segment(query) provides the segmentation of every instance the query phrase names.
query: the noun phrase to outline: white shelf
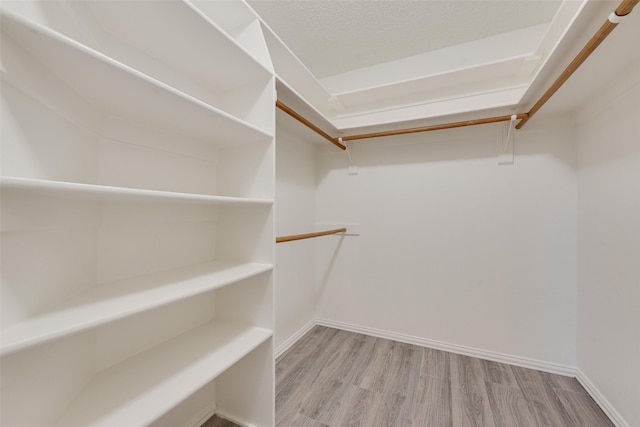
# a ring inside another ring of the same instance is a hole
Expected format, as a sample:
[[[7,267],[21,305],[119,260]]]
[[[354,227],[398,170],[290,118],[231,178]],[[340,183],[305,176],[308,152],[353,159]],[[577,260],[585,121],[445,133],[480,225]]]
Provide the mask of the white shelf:
[[[209,382],[272,336],[271,330],[232,323],[214,321],[194,329],[178,337],[137,355],[119,364],[98,373],[80,393],[55,425],[61,427],[138,427],[147,426],[190,395]]]
[[[11,326],[0,334],[1,351],[3,355],[87,329],[215,289],[272,270],[272,264],[248,263],[224,261],[214,261],[181,268],[99,285],[42,314]]]
[[[13,39],[70,87],[103,110],[162,128],[166,128],[223,146],[248,143],[270,142],[272,135],[213,106],[136,70],[78,42],[48,28],[9,13],[2,10],[1,19],[2,32]]]
[[[163,202],[197,204],[220,205],[228,206],[239,205],[273,205],[272,199],[245,198],[174,192],[97,185],[14,177],[0,177],[0,189],[5,190],[16,190],[44,196],[51,196],[73,198],[82,198],[90,200],[100,200],[146,202]]]
[[[205,84],[211,89],[222,92],[228,91],[271,78],[272,72],[253,57],[234,39],[189,1],[152,2],[146,1],[121,1],[111,1],[89,2],[89,6],[105,30],[126,43],[148,54],[164,63],[171,64],[181,73]],[[176,24],[180,23],[179,31],[170,31]],[[202,54],[215,48],[215,55]]]

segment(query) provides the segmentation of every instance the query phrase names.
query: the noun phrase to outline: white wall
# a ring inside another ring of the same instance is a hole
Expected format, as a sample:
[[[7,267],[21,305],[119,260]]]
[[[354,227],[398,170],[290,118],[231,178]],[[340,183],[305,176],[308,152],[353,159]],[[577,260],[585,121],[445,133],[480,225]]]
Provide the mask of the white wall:
[[[360,224],[361,236],[318,240],[318,281],[322,289],[318,312],[320,318],[353,326],[453,344],[567,366],[575,366],[576,290],[576,195],[575,146],[570,128],[565,120],[551,123],[538,120],[517,134],[515,165],[498,167],[497,158],[501,143],[502,125],[493,125],[364,141],[353,146],[354,160],[359,169],[358,176],[347,176],[345,153],[325,149],[319,153],[317,210],[318,222]]]
[[[275,218],[276,236],[307,233],[315,230],[316,205],[315,198],[316,181],[315,158],[316,147],[305,141],[305,129],[301,129],[299,124],[282,112],[278,111],[276,137],[276,213]],[[317,289],[315,279],[315,241],[311,239],[276,244],[275,318],[276,322],[275,335],[275,345],[277,349],[316,317]]]
[[[619,80],[606,87],[592,105],[586,107],[579,115],[577,134],[579,143],[578,204],[578,303],[577,365],[582,374],[588,379],[629,426],[640,426],[640,367],[638,363],[640,352],[640,132],[637,127],[640,116],[640,63],[636,62],[635,67],[624,70]]]

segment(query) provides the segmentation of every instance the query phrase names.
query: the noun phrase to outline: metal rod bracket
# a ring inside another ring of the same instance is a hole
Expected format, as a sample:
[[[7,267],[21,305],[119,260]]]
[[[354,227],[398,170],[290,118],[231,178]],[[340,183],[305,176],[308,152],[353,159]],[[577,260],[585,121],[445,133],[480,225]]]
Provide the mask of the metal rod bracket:
[[[512,115],[507,127],[506,137],[503,137],[502,149],[498,157],[498,165],[512,165],[514,162],[514,129],[518,118],[516,114]]]

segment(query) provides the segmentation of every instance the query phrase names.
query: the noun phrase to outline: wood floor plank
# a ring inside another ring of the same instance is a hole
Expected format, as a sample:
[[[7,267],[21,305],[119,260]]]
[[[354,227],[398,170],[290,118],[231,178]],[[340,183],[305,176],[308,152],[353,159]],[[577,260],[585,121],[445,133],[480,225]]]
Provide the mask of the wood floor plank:
[[[280,382],[288,383],[307,369],[306,366],[312,365],[312,359],[319,356],[325,351],[327,346],[333,344],[335,340],[333,339],[337,331],[333,330],[325,331],[319,330],[320,333],[314,333],[311,340],[306,340],[307,336],[303,337],[304,341],[300,346],[296,345],[292,346],[289,350],[278,359],[276,365],[276,387],[281,386]]]
[[[426,375],[423,372],[433,372],[429,369],[422,369],[415,393],[416,398],[413,402],[411,407],[412,415],[412,426],[428,426],[453,427],[451,393],[451,382],[447,380]]]
[[[381,393],[381,404],[378,406],[374,416],[374,425],[386,426],[390,427],[395,425],[397,421],[407,414],[408,408],[408,394],[410,393],[411,377],[411,361],[417,357],[416,351],[407,344],[392,341],[388,354],[383,360],[382,370],[384,381]]]
[[[233,422],[217,416],[218,415],[214,415],[206,421],[201,427],[241,427]]]
[[[416,351],[407,344],[396,342],[390,342],[387,353],[377,360],[376,367],[374,387],[376,392],[379,391],[381,396],[381,403],[375,410],[373,425],[384,425],[390,427],[403,417],[407,417],[408,396],[411,391],[411,362],[417,358]]]
[[[399,395],[404,398],[403,402],[397,409],[398,413],[393,424],[389,426],[400,427],[415,425],[412,415],[412,406],[418,398],[416,394],[421,366],[422,354],[421,349],[416,346],[408,344],[404,344],[400,349],[401,353],[400,364],[397,371],[394,372],[394,384],[387,390],[383,391],[383,400],[386,395]]]
[[[415,398],[412,404],[412,425],[421,426],[435,425],[445,427],[453,425],[451,396],[450,367],[449,353],[424,347],[421,351],[421,359],[418,383],[416,387]]]
[[[518,387],[511,387],[487,381],[486,380],[485,384],[494,420],[496,427],[511,427],[515,426],[522,427],[536,427],[536,421],[530,411],[528,404],[521,391]]]
[[[530,410],[536,421],[536,425],[542,427],[573,426],[573,422],[564,409],[554,389],[544,377],[542,372],[520,367],[512,366],[512,371],[521,390],[529,405]]]
[[[406,401],[406,397],[398,393],[395,393],[386,395],[381,398],[381,402],[378,406],[375,412],[373,425],[380,426],[393,426],[399,418],[400,413]]]
[[[331,427],[326,424],[321,423],[318,421],[309,418],[302,415],[297,415],[293,420],[291,424],[288,424],[289,427]]]
[[[452,412],[453,424],[457,427],[465,427],[469,426],[474,427],[495,427],[493,418],[486,390],[484,377],[479,359],[469,357],[456,354],[450,354],[451,368]]]
[[[348,387],[352,382],[354,373],[364,359],[364,355],[371,351],[374,342],[364,335],[340,331],[345,336],[342,345],[331,354],[314,383],[314,392],[306,400],[300,408],[300,414],[327,424],[335,423],[338,418],[342,400],[346,397]]]
[[[552,374],[544,372],[540,372],[540,374],[552,387],[563,390],[588,395],[586,391],[578,381],[576,378],[559,375]]]
[[[428,348],[419,348],[422,354],[421,367],[421,375],[437,378],[449,381],[450,379],[450,368],[449,353],[444,351]]]
[[[332,425],[337,425],[345,427],[368,427],[373,425],[375,413],[380,404],[381,394],[376,392],[353,385],[349,385],[345,394],[345,397],[341,406],[340,415],[336,419]]]
[[[575,426],[586,427],[615,427],[611,421],[590,396],[580,393],[556,389],[556,392],[563,406],[572,420]]]
[[[382,393],[385,383],[389,373],[386,366],[390,363],[388,359],[393,356],[393,350],[394,342],[386,339],[376,338],[374,342],[373,348],[362,365],[363,369],[354,376],[353,384],[366,389],[380,393]]]
[[[306,402],[310,394],[315,394],[315,388],[321,376],[326,364],[347,339],[348,335],[334,329],[322,341],[318,342],[312,357],[307,357],[299,363],[294,361],[295,369],[291,370],[286,376],[280,378],[276,377],[276,425],[286,426],[290,424]]]
[[[486,381],[511,387],[518,387],[518,385],[514,375],[509,365],[488,360],[480,359],[480,361]]]
[[[287,379],[291,371],[308,362],[309,358],[314,356],[322,347],[325,343],[330,342],[332,338],[338,331],[331,328],[323,328],[319,326],[315,326],[276,360],[276,381]]]

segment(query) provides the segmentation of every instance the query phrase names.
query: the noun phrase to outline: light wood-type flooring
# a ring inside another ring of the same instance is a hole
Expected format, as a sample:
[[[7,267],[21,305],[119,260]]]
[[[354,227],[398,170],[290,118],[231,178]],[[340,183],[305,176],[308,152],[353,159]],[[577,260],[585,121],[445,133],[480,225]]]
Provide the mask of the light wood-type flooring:
[[[216,415],[214,415],[206,421],[201,427],[241,427],[236,424],[228,420],[221,418]]]
[[[341,427],[364,426],[368,427],[417,426],[439,427],[444,426],[464,427],[471,426],[500,427],[598,427],[614,426],[594,401],[574,378],[566,377],[349,332],[316,326],[276,361],[276,427]]]

